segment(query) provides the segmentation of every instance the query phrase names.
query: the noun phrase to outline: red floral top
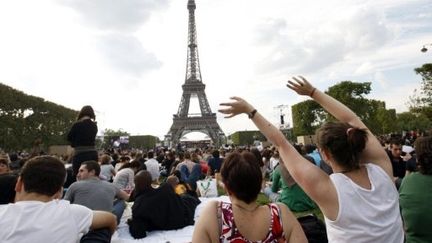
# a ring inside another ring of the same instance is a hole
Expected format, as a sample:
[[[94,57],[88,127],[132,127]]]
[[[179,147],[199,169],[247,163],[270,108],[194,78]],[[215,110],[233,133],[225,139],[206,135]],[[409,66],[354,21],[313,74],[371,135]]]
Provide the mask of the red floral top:
[[[234,219],[232,208],[232,203],[220,202],[218,208],[218,213],[220,216],[221,231],[220,232],[220,243],[251,243],[253,242],[244,237],[238,230],[235,224]],[[282,220],[280,216],[280,212],[279,207],[274,203],[270,203],[272,204],[268,204],[271,214],[271,222],[270,227],[268,233],[264,239],[260,241],[257,241],[257,243],[282,243],[286,242],[283,230]]]

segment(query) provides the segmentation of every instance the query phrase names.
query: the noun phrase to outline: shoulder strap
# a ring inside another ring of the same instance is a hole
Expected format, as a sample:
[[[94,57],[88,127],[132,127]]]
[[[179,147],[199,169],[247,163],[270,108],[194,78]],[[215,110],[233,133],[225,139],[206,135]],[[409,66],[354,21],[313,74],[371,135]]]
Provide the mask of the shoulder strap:
[[[281,210],[278,204],[279,203],[272,203],[270,204],[272,209],[271,212],[272,215],[271,215],[273,219],[272,220],[273,223],[271,227],[272,227],[272,231],[277,234],[280,233],[280,237],[281,235],[284,239],[285,237],[285,232],[283,228],[283,223]],[[275,208],[277,213],[276,214],[276,215],[273,214],[273,208]],[[276,224],[274,216],[275,216],[278,224]],[[279,225],[276,227],[274,226]]]
[[[219,238],[222,234],[222,222],[223,224],[222,219],[222,201],[219,201],[217,205],[217,216],[219,228]]]

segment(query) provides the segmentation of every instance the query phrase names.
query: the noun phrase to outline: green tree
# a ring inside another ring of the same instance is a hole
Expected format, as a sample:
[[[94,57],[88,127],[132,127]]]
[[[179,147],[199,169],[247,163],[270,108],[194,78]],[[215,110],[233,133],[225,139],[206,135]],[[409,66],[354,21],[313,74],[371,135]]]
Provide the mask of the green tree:
[[[424,114],[428,119],[432,121],[432,63],[427,63],[418,68],[415,68],[414,70],[416,74],[421,75],[422,79],[420,91],[415,90],[413,95],[410,98],[409,107],[411,112],[419,114]]]
[[[430,119],[425,115],[421,113],[406,112],[402,112],[404,113],[397,114],[397,123],[399,130],[405,131],[418,130],[425,131],[429,129],[432,127],[432,123]]]
[[[360,83],[348,81],[344,81],[330,87],[326,93],[346,105],[357,114],[374,133],[379,134],[386,133],[389,131],[393,131],[398,128],[391,122],[395,117],[395,112],[386,110],[385,106],[385,102],[366,98],[365,95],[369,94],[371,90],[371,82],[366,82]],[[317,103],[312,100],[308,100],[297,104],[292,107],[293,125],[293,129],[296,136],[313,134],[315,131],[323,122],[328,121],[335,120],[335,118],[331,116],[320,107]]]
[[[36,144],[45,148],[51,145],[67,144],[65,135],[77,116],[78,112],[45,100],[38,97],[28,95],[22,92],[0,83],[0,147],[8,151],[17,150],[30,149]]]
[[[316,129],[321,125],[321,121],[323,117],[324,110],[313,100],[307,100],[296,104],[292,106],[293,128],[293,132],[295,136],[298,136],[314,134]]]

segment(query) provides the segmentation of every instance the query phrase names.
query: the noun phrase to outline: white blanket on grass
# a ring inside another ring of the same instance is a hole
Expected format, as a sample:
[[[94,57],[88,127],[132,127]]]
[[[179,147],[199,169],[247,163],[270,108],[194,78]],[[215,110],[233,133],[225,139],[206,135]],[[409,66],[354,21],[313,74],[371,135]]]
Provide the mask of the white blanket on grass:
[[[147,237],[140,239],[134,239],[129,232],[129,227],[126,223],[127,219],[131,218],[131,205],[128,205],[124,213],[120,223],[117,230],[113,236],[111,242],[114,243],[135,243],[139,242],[146,243],[144,242],[155,243],[186,243],[191,242],[194,226],[188,226],[181,229],[175,230],[159,231],[155,231],[147,232]],[[229,202],[230,201],[228,196],[222,196],[214,198],[200,198],[201,202],[196,209],[194,218],[196,222],[199,217],[202,210],[209,201],[216,200],[220,201]]]

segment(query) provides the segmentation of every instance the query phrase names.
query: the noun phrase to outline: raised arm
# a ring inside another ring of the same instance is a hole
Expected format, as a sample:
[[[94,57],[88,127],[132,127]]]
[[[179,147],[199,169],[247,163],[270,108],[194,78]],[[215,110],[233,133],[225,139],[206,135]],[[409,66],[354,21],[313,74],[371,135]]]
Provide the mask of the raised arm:
[[[384,169],[391,179],[393,175],[391,164],[387,155],[378,140],[370,131],[355,113],[346,106],[337,100],[313,87],[306,79],[301,76],[298,77],[294,77],[288,81],[287,87],[301,95],[305,95],[309,96],[313,99],[338,120],[349,124],[354,127],[367,129],[368,135],[366,146],[361,155],[361,162],[365,163],[369,162],[374,163]]]
[[[253,106],[241,98],[237,97],[232,97],[234,102],[222,103],[219,105],[228,107],[218,111],[227,115],[226,118],[230,118],[243,113],[248,114],[251,119],[268,140],[272,142],[277,148],[286,167],[294,179],[313,200],[321,207],[321,205],[334,205],[337,196],[336,191],[328,175],[319,168],[311,163],[298,153],[294,147],[287,141],[281,131],[264,118],[259,112],[255,110]]]

